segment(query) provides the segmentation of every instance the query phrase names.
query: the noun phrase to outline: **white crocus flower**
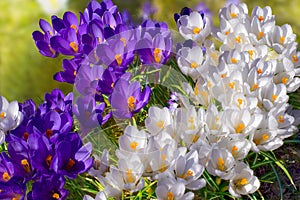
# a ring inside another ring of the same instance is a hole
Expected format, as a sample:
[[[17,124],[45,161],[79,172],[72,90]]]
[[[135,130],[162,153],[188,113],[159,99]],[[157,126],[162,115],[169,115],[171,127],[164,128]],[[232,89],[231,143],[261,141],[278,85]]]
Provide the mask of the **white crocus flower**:
[[[198,163],[198,159],[199,160],[197,151],[193,150],[184,156],[180,156],[177,160],[175,164],[175,174],[177,178],[178,182],[180,182],[184,184],[187,189],[194,190],[198,190],[202,188],[206,185],[206,181],[203,179],[199,179],[199,178],[202,174],[204,170],[204,167]]]
[[[4,143],[5,141],[5,134],[9,133],[7,132],[14,129],[21,123],[23,116],[23,115],[19,110],[19,106],[17,101],[13,101],[9,103],[5,97],[1,96],[0,97],[0,144]]]
[[[241,197],[241,195],[245,195],[254,193],[260,186],[260,183],[257,177],[253,175],[253,171],[244,163],[242,162],[238,164],[237,164],[234,169],[234,176],[230,179],[229,188],[229,192],[235,197]]]
[[[272,11],[271,7],[267,6],[263,8],[262,8],[258,6],[256,6],[252,11],[251,15],[252,19],[253,17],[257,17],[259,19],[260,23],[265,23],[271,20],[272,21],[276,18],[274,17],[276,16],[272,15]]]
[[[168,108],[161,108],[163,109],[153,106],[149,108],[148,115],[147,119],[145,121],[145,125],[148,131],[153,135],[159,134],[162,130],[165,130],[169,127],[167,126],[171,126],[173,122],[172,115],[172,114]]]
[[[104,173],[109,171],[109,166],[110,164],[109,159],[109,155],[107,149],[104,149],[102,155],[100,159],[96,154],[95,157],[93,166],[89,171],[89,175],[97,177],[105,175],[104,174]]]
[[[176,200],[190,200],[194,199],[194,193],[191,192],[185,193],[185,188],[184,184],[176,181],[173,177],[168,177],[170,178],[165,178],[159,181],[156,190],[155,190],[158,200],[171,200],[169,199]]]
[[[198,80],[195,84],[194,90],[188,83],[183,83],[183,88],[190,98],[194,104],[195,105],[199,105],[206,106],[206,107],[211,103],[212,99],[212,97],[207,85],[207,83],[206,83],[200,79],[198,79]]]
[[[218,148],[214,148],[216,149],[212,149],[211,153],[209,156],[209,160],[207,165],[206,168],[209,173],[215,176],[217,176],[225,180],[229,180],[232,177],[233,173],[233,168],[235,164],[235,160],[231,153],[231,152],[224,148],[220,149]]]
[[[189,16],[188,15],[184,15],[179,18],[177,22],[177,26],[181,35],[187,40],[190,39],[199,42],[203,42],[207,36],[211,33],[211,24],[210,19],[205,16],[204,19],[202,17],[200,13],[196,11],[192,12],[191,12]]]
[[[50,14],[57,14],[61,11],[65,10],[67,6],[68,0],[37,0],[39,4],[45,13]]]
[[[266,128],[262,128],[264,129],[256,130],[251,136],[250,134],[250,138],[249,138],[252,143],[252,150],[255,152],[259,152],[260,150],[265,151],[271,151],[276,149],[283,145],[283,141],[278,136],[277,138],[278,132],[276,129],[271,130]]]
[[[282,26],[275,26],[273,33],[270,37],[271,37],[271,40],[272,46],[277,53],[282,53],[284,49],[285,48],[290,44],[295,42],[296,38],[296,36],[293,32],[291,26],[288,24],[286,24]]]
[[[248,154],[251,148],[251,144],[249,140],[247,139],[234,139],[224,138],[224,139],[220,141],[217,145],[219,148],[225,148],[229,150],[235,159],[236,160],[241,160],[245,158]]]
[[[229,6],[222,8],[219,14],[219,18],[222,19],[229,20],[227,21],[233,21],[236,23],[238,23],[234,21],[243,22],[244,22],[248,16],[248,9],[246,4],[242,3],[241,3],[237,5],[233,4],[230,4]],[[234,22],[230,22],[232,23]]]

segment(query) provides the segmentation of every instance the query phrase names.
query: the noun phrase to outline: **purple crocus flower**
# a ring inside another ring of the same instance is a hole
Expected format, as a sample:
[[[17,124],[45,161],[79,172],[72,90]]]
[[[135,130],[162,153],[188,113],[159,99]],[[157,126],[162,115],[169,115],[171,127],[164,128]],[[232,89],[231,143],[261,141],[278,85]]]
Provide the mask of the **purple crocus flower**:
[[[0,157],[0,182],[7,182],[11,180],[15,175],[18,176],[18,169],[16,168],[15,167],[12,160],[11,159],[5,152],[1,152]]]
[[[41,113],[42,115],[52,110],[54,110],[59,113],[66,112],[68,112],[71,116],[72,114],[72,109],[73,93],[69,93],[66,97],[64,94],[61,90],[57,89],[55,89],[50,92],[52,93],[46,93],[45,96],[45,102],[43,103],[39,106],[39,110],[41,110]]]
[[[53,58],[58,56],[58,52],[55,51],[50,45],[50,38],[56,34],[57,33],[51,25],[46,21],[42,19],[41,19],[39,23],[41,29],[43,30],[44,34],[42,32],[38,31],[34,31],[32,34],[32,36],[38,49],[41,54],[47,57],[51,57]]]
[[[143,92],[141,92],[141,87],[139,82],[135,80],[132,84],[128,82],[130,81],[120,78],[116,84],[110,99],[112,108],[113,108],[113,115],[118,118],[131,118],[134,114],[139,112],[148,102],[150,97],[151,91],[150,87],[146,86]]]
[[[64,82],[72,84],[74,84],[77,73],[79,69],[78,69],[79,67],[78,66],[73,59],[69,60],[68,59],[64,59],[63,61],[63,65],[62,66],[64,71],[59,72],[54,75],[54,80],[56,80],[60,82]]]
[[[85,135],[93,129],[93,128],[98,127],[103,124],[110,118],[110,114],[107,115],[103,117],[103,115],[105,107],[105,103],[96,104],[96,103],[95,99],[91,96],[86,96],[82,97],[78,97],[74,106],[74,113],[78,120],[79,120],[81,127],[82,134]]]
[[[97,48],[97,54],[101,59],[103,63],[107,66],[109,66],[113,67],[118,70],[125,71],[128,67],[129,64],[133,61],[134,57],[134,52],[135,42],[131,41],[126,41],[126,38],[122,38],[120,39],[111,39],[109,40],[105,43],[100,44]]]
[[[104,71],[101,79],[99,80],[98,85],[100,92],[106,95],[111,95],[112,92],[114,88],[114,86],[117,81],[121,77],[129,81],[130,79],[130,73],[125,73],[125,75],[122,71],[118,71],[111,67],[109,67],[104,70]]]
[[[35,182],[32,186],[32,190],[28,195],[28,199],[32,199],[33,200],[37,199],[54,200],[62,200],[66,199],[68,195],[68,191],[67,190],[63,188],[65,183],[65,181],[63,177],[56,175],[52,175],[54,176],[42,176],[40,180]]]
[[[56,173],[71,178],[75,178],[79,174],[85,172],[89,170],[93,163],[93,159],[91,157],[92,146],[91,143],[88,143],[83,146],[81,139],[77,133],[70,133],[62,138],[55,146],[55,150],[56,154],[52,157],[51,167]]]
[[[26,194],[26,183],[21,180],[23,179],[18,178],[14,178],[10,180],[12,181],[6,182],[0,182],[0,186],[1,190],[0,195],[0,199],[7,200],[11,200],[9,199],[15,200],[15,199],[19,200],[23,200]]]
[[[161,67],[162,64],[166,63],[171,54],[172,44],[171,38],[166,38],[161,35],[162,34],[157,34],[153,38],[148,35],[144,35],[146,36],[138,42],[136,48],[140,56],[140,58],[143,64],[146,64],[153,65],[157,68]]]

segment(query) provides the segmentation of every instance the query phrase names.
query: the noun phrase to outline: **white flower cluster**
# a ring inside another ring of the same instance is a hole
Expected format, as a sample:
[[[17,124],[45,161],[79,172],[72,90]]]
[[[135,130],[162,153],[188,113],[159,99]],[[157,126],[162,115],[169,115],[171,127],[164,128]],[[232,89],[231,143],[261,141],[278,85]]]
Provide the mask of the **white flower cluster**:
[[[198,190],[206,185],[205,179],[200,178],[205,168],[209,174],[229,181],[229,192],[236,197],[253,193],[259,188],[260,182],[251,169],[243,161],[250,151],[271,151],[281,146],[284,139],[292,135],[298,131],[297,127],[300,123],[300,112],[292,109],[288,102],[289,97],[286,93],[296,91],[300,85],[300,53],[296,51],[297,47],[290,25],[276,26],[270,7],[261,8],[257,6],[249,17],[246,4],[232,5],[220,10],[220,29],[211,34],[221,42],[219,49],[215,48],[213,42],[209,41],[207,31],[212,29],[208,19],[196,12],[181,16],[177,23],[180,33],[185,39],[194,41],[183,45],[178,51],[177,61],[182,73],[192,78],[195,82],[192,86],[187,83],[182,84],[187,96],[179,95],[182,107],[170,109],[166,108],[150,107],[145,124],[146,130],[139,130],[133,126],[128,126],[119,140],[119,148],[116,153],[118,159],[118,167],[110,166],[107,150],[103,155],[99,166],[93,172],[104,186],[104,193],[110,197],[120,198],[123,190],[134,192],[142,189],[146,180],[157,181],[156,195],[158,199],[194,199],[194,193],[190,190]]]

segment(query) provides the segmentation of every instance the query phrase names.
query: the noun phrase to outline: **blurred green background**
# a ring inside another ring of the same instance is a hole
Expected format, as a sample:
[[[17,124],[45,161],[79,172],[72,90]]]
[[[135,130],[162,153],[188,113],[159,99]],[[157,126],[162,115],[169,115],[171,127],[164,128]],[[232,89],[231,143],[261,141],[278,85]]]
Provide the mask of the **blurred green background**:
[[[0,7],[1,8],[0,15],[0,95],[4,96],[9,100],[17,100],[21,102],[32,97],[37,103],[42,101],[45,92],[49,92],[54,88],[59,88],[66,92],[72,91],[72,86],[64,83],[59,83],[53,80],[53,76],[56,72],[61,70],[61,63],[63,58],[61,56],[55,59],[43,57],[36,48],[32,39],[31,34],[34,30],[39,30],[38,22],[40,18],[50,20],[51,14],[44,12],[36,0],[0,0]],[[300,26],[300,0],[293,0],[289,1],[281,0],[244,0],[248,5],[250,13],[253,7],[257,5],[263,7],[269,5],[271,6],[276,17],[277,24],[281,25],[285,23],[291,24],[299,40]],[[158,10],[154,18],[159,21],[166,21],[173,30],[176,26],[173,20],[173,14],[180,11],[182,7],[187,6],[193,8],[201,1],[195,0],[153,0],[151,1]],[[128,10],[136,21],[140,19],[143,4],[147,0],[114,0],[120,11]],[[66,8],[56,15],[62,17],[64,11],[70,10],[78,14],[80,10],[82,12],[87,5],[89,0],[69,0]],[[225,0],[203,0],[213,13],[215,18],[215,24],[217,24],[217,14],[220,8],[225,4]],[[56,1],[54,0],[43,0],[46,1]]]

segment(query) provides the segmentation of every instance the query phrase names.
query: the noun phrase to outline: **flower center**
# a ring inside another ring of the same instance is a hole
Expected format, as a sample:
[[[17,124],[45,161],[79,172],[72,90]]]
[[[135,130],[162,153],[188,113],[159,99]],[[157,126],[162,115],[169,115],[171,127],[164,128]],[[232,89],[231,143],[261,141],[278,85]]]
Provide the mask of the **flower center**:
[[[118,65],[120,66],[122,63],[122,56],[120,54],[116,54],[115,57],[116,60]]]
[[[279,117],[278,115],[278,121],[279,123],[283,123],[285,120],[284,121],[284,116],[280,115]]]
[[[236,18],[237,16],[237,14],[235,13],[230,13],[230,15],[232,18]]]
[[[77,35],[78,32],[78,29],[76,25],[73,24],[69,27],[75,30]]]
[[[47,138],[51,138],[50,137],[53,133],[54,132],[50,129],[48,129],[47,128],[46,133]]]
[[[75,161],[74,160],[70,158],[67,164],[66,168],[69,172],[75,164]]]
[[[192,62],[190,65],[190,67],[195,69],[196,67],[197,69],[198,64],[196,62]]]
[[[282,77],[282,79],[281,80],[283,84],[287,84],[287,83],[289,79],[286,77]]]
[[[126,175],[128,179],[128,182],[131,183],[133,182],[132,170],[131,169],[127,169],[126,171]]]
[[[57,193],[53,193],[52,198],[57,199],[61,198],[59,197],[61,196]]]
[[[123,36],[121,39],[120,37],[120,41],[123,42],[124,46],[125,47],[126,47],[126,43],[127,45],[126,40]]]
[[[172,192],[170,190],[167,194],[167,200],[174,200],[174,196]]]
[[[73,41],[74,42],[72,42],[69,44],[71,48],[72,48],[74,52],[78,53],[78,44],[77,43]]]
[[[263,21],[264,19],[264,17],[262,16],[260,16],[258,17],[259,21]]]
[[[244,123],[240,123],[236,126],[235,131],[236,129],[236,133],[241,133],[242,131],[245,127]]]
[[[52,160],[52,155],[48,155],[45,160],[46,163],[48,167],[50,167]]]
[[[224,171],[225,169],[224,163],[225,164],[224,160],[220,157],[218,159],[217,165],[219,169],[219,170]]]
[[[11,177],[8,173],[9,172],[4,172],[2,175],[2,179],[7,182],[8,181],[12,178]]]
[[[22,161],[21,159],[21,165],[22,165],[24,170],[28,173],[31,172],[30,164],[29,164],[27,159],[23,159]]]
[[[161,61],[161,57],[160,53],[161,55],[161,50],[159,48],[155,48],[153,52],[154,56],[155,62],[158,63]]]
[[[243,186],[247,184],[248,184],[248,180],[245,178],[243,178],[241,179],[237,182],[238,187],[239,186]]]
[[[278,96],[274,94],[272,96],[272,102],[274,102],[276,100]]]
[[[128,106],[131,111],[135,109],[135,105],[136,99],[132,96],[130,96],[127,101],[128,105]]]
[[[231,152],[233,156],[236,152],[237,150],[238,152],[238,148],[235,144],[231,149]]]
[[[292,56],[292,62],[298,62],[299,61],[298,57],[294,54]]]
[[[280,38],[280,42],[282,45],[285,41],[285,38],[286,37],[282,36]]]
[[[158,126],[156,127],[162,128],[160,129],[164,128],[164,126],[165,122],[163,120],[159,120],[161,121],[158,121],[156,125]]]
[[[29,134],[28,132],[24,132],[23,136],[26,141],[28,140]]]
[[[199,34],[201,30],[199,27],[194,27],[196,28],[193,28],[192,32],[193,30],[193,34]]]
[[[134,141],[130,143],[130,147],[135,151],[136,151],[136,149],[138,145],[139,144],[135,141]]]
[[[6,116],[6,114],[3,110],[0,114],[0,118],[4,119]]]

